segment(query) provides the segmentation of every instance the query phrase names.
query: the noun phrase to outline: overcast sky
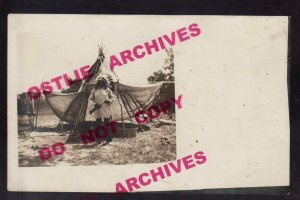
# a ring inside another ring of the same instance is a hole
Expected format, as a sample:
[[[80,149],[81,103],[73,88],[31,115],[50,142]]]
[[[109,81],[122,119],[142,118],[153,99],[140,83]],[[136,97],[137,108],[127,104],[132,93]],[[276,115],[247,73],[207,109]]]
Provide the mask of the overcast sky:
[[[18,73],[18,92],[26,91],[31,86],[40,84],[42,80],[47,81],[59,75],[66,73],[72,74],[72,70],[88,64],[92,65],[98,54],[98,45],[103,44],[107,50],[106,55],[108,59],[110,55],[117,54],[121,51],[132,48],[138,44],[142,44],[165,34],[169,34],[176,29],[189,25],[190,24],[177,24],[169,20],[166,23],[163,19],[153,16],[150,21],[146,16],[134,17],[123,16],[122,18],[117,16],[89,15],[9,15],[9,36],[12,42],[9,43],[9,52],[17,58],[9,64],[16,65]],[[114,69],[123,84],[137,85],[147,82],[147,77],[153,72],[162,67],[166,54],[164,50]]]

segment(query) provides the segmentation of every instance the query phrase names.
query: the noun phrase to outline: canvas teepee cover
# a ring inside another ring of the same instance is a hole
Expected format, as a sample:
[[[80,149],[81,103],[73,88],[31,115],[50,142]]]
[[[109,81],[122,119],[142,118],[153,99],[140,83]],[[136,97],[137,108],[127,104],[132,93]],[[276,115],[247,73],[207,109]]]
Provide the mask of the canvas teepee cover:
[[[91,91],[95,86],[96,82],[96,78],[103,75],[112,73],[104,62],[105,58],[102,47],[99,50],[99,55],[96,61],[92,66],[89,71],[89,77],[85,81],[78,92],[70,93],[67,94],[63,93],[53,93],[45,95],[48,104],[55,114],[61,121],[65,121],[69,123],[76,123],[86,121],[91,121],[96,120],[88,113],[92,108],[88,101]],[[150,84],[144,87],[134,87],[119,83],[120,82],[115,82],[116,90],[114,93],[117,98],[117,100],[112,103],[111,106],[112,119],[116,121],[121,120],[129,119],[134,117],[134,113],[140,110],[145,110],[151,106],[155,98],[159,92],[162,85],[162,83],[154,84]],[[118,79],[115,76],[114,80]]]

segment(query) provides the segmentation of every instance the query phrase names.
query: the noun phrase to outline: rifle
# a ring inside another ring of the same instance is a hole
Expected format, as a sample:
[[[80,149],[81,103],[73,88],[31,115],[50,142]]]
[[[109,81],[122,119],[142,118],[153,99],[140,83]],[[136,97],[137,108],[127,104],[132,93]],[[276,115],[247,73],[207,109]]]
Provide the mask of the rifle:
[[[93,109],[92,109],[88,112],[91,114],[98,109],[101,108],[102,105],[108,102],[106,101],[104,102],[99,105],[100,104],[95,104]]]

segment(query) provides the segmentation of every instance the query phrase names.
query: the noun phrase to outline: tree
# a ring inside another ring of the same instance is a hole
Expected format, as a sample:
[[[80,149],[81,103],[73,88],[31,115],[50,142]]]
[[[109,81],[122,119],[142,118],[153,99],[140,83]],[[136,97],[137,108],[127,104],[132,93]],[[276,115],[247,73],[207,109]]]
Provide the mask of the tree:
[[[170,47],[170,49],[166,49],[166,52],[168,57],[164,60],[164,64],[161,69],[152,73],[147,79],[149,83],[153,83],[163,81],[167,81],[162,86],[159,94],[152,104],[157,105],[162,102],[166,100],[168,100],[174,98],[175,94],[175,87],[174,80],[175,82],[174,71],[174,56],[173,51]],[[168,111],[173,114],[175,113],[175,107],[173,103],[171,107]],[[169,118],[171,118],[175,115],[168,115]]]
[[[167,49],[167,48],[165,49],[168,56],[165,60],[164,63],[164,64],[161,69],[155,72],[147,78],[148,82],[150,83],[162,81],[173,81],[175,80],[174,73],[174,56],[172,48]]]

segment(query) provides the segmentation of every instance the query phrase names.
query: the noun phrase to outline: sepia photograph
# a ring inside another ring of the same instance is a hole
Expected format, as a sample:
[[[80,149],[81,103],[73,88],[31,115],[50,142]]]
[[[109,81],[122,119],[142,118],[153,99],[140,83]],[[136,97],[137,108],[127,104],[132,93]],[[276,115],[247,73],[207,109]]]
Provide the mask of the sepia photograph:
[[[90,192],[132,192],[198,190],[206,189],[289,186],[289,120],[287,78],[288,26],[290,19],[286,16],[233,16],[169,15],[104,15],[72,14],[8,14],[8,96],[7,101],[8,125],[8,176],[8,191]]]
[[[111,70],[104,54],[105,47],[99,46],[97,59],[91,66],[85,74],[75,79],[68,77],[66,81],[67,88],[62,88],[60,92],[48,91],[51,86],[48,81],[41,83],[42,87],[38,89],[33,88],[18,95],[18,121],[19,167],[26,167],[55,166],[61,165],[80,166],[114,164],[112,165],[147,163],[157,163],[176,160],[176,118],[175,111],[174,56],[172,48],[165,49],[165,59],[161,60],[160,67],[146,78],[148,83],[141,86],[130,86],[125,82],[120,82],[117,74]],[[74,70],[76,76],[79,72]]]

